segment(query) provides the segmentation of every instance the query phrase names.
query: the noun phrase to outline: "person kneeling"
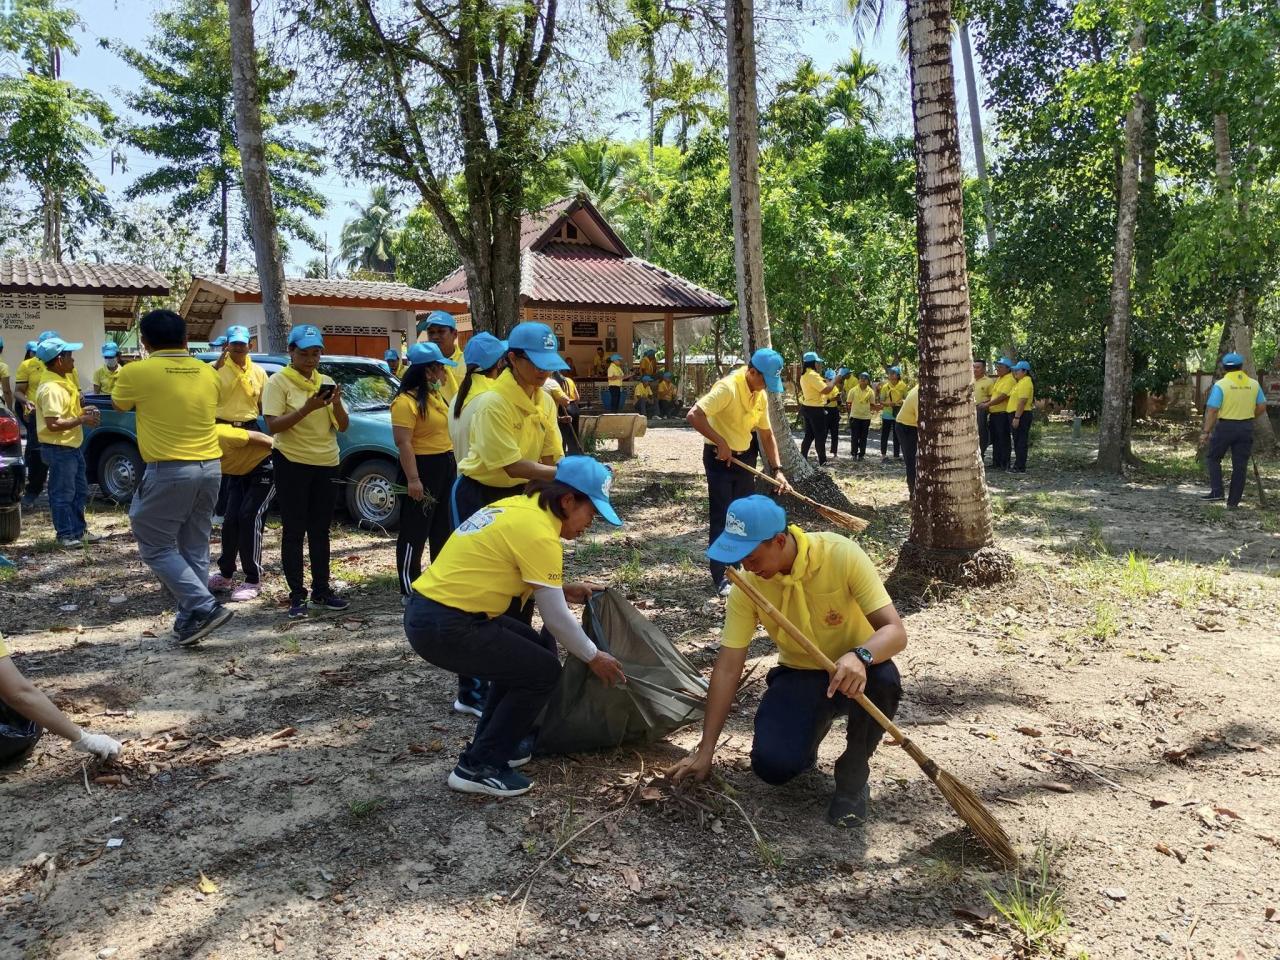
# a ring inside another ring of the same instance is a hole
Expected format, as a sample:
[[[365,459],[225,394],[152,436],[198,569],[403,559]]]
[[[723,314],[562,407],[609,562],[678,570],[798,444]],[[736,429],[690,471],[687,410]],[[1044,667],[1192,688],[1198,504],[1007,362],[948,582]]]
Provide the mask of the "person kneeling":
[[[711,772],[715,748],[736,695],[756,626],[763,623],[779,654],[779,664],[767,675],[767,688],[756,712],[751,764],[756,775],[771,785],[783,784],[816,765],[818,749],[837,716],[847,715],[847,747],[835,764],[835,790],[826,816],[836,826],[852,826],[867,817],[869,760],[881,741],[881,728],[851,697],[862,692],[888,716],[894,717],[901,695],[901,681],[892,657],[907,647],[906,631],[871,561],[858,545],[836,533],[809,533],[787,523],[784,509],[767,497],[755,495],[735,500],[728,510],[725,529],[706,553],[723,564],[742,563],[743,577],[838,665],[833,677],[779,627],[764,617],[744,591],[735,585],[728,596],[721,648],[711,676],[702,740],[696,751],[669,769],[671,778],[705,780]]]
[[[559,462],[553,480],[531,480],[520,494],[499,500],[476,511],[456,529],[432,564],[414,583],[404,617],[405,634],[416,654],[439,668],[490,682],[489,692],[473,738],[448,778],[448,786],[458,791],[504,797],[522,795],[533,783],[515,769],[530,760],[534,723],[556,688],[561,670],[555,640],[588,665],[597,678],[609,686],[626,680],[620,664],[608,653],[598,650],[567,606],[567,602],[584,603],[598,586],[587,583],[563,584],[563,539],[574,539],[587,530],[597,514],[614,526],[622,525],[607,498],[612,475],[607,468],[588,456],[569,456]],[[539,634],[524,622],[506,614],[514,597],[526,601],[532,595],[546,628]]]

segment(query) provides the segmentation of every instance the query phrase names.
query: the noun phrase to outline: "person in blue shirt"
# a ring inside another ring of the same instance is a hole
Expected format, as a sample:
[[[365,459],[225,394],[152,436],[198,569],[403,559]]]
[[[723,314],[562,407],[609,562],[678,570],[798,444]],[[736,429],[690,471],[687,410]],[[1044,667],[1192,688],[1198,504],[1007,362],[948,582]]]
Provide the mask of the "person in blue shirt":
[[[1224,376],[1213,385],[1206,401],[1204,426],[1200,441],[1201,445],[1207,444],[1206,460],[1210,481],[1210,492],[1201,498],[1207,501],[1226,501],[1229,508],[1237,508],[1243,496],[1248,462],[1253,446],[1254,419],[1266,412],[1266,398],[1260,384],[1243,371],[1244,359],[1239,353],[1231,352],[1224,356],[1222,361]],[[1229,490],[1224,498],[1221,461],[1229,449],[1232,459],[1232,473]]]

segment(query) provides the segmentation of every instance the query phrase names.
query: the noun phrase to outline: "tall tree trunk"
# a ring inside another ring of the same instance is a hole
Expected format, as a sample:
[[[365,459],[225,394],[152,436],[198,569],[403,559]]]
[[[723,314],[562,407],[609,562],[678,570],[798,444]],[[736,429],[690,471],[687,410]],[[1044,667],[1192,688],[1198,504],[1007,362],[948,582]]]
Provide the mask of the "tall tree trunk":
[[[917,476],[910,534],[900,553],[899,571],[921,571],[953,581],[982,582],[998,578],[1009,572],[1009,557],[992,547],[992,523],[984,472],[979,453],[973,389],[971,325],[964,236],[962,174],[951,46],[951,0],[907,0],[911,89],[915,144],[918,289],[919,412]]]
[[[977,86],[977,80],[967,23],[964,19],[958,23],[958,29],[966,82],[966,89],[974,153],[983,204],[984,222],[988,251],[994,250],[995,241],[995,218],[985,157],[984,140]]]
[[[233,90],[238,147],[241,159],[244,198],[250,221],[264,312],[264,329],[267,350],[284,353],[291,321],[270,182],[266,164],[261,120],[252,5],[251,0],[228,0]]]
[[[229,186],[225,174],[220,185],[220,244],[217,271],[224,274],[228,272],[229,238]]]
[[[1140,89],[1135,91],[1125,122],[1124,150],[1121,168],[1110,304],[1110,315],[1105,347],[1104,386],[1100,421],[1098,467],[1105,472],[1120,475],[1131,456],[1132,397],[1132,359],[1130,349],[1133,269],[1138,199],[1138,169],[1144,130],[1145,97]],[[1145,46],[1145,21],[1136,19],[1129,44],[1130,63],[1137,63]]]
[[[734,231],[737,301],[744,359],[749,359],[755,350],[771,346],[771,333],[764,284],[759,179],[758,116],[753,0],[725,0],[729,113],[729,148],[731,201]],[[791,432],[782,394],[769,394],[770,419],[784,473],[794,485],[830,503],[848,502],[832,479],[802,458]]]
[[[61,194],[52,187],[46,187],[43,192],[43,230],[42,253],[43,259],[55,262],[62,262]]]

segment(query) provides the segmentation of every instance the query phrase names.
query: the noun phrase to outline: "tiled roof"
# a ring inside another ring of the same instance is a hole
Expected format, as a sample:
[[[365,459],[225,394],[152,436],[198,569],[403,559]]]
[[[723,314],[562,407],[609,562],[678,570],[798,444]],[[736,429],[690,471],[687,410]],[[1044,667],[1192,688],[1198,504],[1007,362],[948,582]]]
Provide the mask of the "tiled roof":
[[[422,301],[423,305],[435,304],[443,299],[440,294],[414,288],[402,283],[394,282],[317,278],[285,278],[286,293],[290,296],[358,300],[371,300],[404,303],[410,301]],[[261,290],[257,274],[208,274],[193,277],[193,284],[203,281],[207,286],[237,295],[260,296]]]
[[[64,263],[42,260],[16,259],[0,259],[0,290],[48,293],[70,292],[138,296],[163,296],[170,292],[169,282],[165,276],[149,267],[135,264],[103,263]]]

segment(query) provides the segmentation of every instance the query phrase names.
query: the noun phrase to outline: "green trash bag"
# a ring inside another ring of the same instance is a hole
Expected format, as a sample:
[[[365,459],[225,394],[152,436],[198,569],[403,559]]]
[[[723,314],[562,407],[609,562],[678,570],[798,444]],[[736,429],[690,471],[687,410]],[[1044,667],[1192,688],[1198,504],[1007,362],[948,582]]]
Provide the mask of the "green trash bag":
[[[676,649],[669,639],[621,595],[610,589],[594,594],[583,611],[583,629],[599,647],[619,660],[629,681],[608,689],[577,657],[569,657],[563,669],[558,687],[542,714],[535,750],[539,754],[561,754],[655,742],[683,726],[703,720],[708,684],[697,669]]]

